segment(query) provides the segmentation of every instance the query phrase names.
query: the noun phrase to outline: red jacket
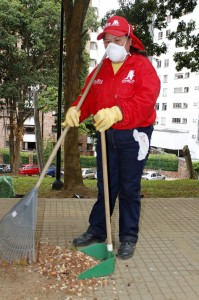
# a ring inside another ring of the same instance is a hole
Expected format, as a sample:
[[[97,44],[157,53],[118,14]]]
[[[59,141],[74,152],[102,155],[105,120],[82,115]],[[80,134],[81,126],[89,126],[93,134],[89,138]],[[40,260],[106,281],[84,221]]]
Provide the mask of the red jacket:
[[[154,124],[156,117],[155,105],[160,89],[160,81],[154,68],[148,58],[138,54],[134,54],[129,56],[115,75],[112,68],[111,61],[107,58],[105,59],[101,68],[81,108],[80,123],[82,121],[92,114],[95,115],[101,108],[109,108],[116,105],[121,109],[123,116],[123,120],[111,126],[116,129],[130,129],[140,127],[144,127]],[[83,92],[89,81],[94,71],[88,76],[85,86],[82,91]],[[80,98],[80,95],[73,104],[76,105]]]

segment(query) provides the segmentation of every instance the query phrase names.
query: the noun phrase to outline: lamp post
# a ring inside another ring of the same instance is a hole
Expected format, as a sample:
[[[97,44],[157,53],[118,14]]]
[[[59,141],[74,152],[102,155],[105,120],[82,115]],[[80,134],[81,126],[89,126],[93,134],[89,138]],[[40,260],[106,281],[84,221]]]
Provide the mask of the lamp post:
[[[61,121],[62,101],[62,79],[63,59],[63,37],[64,13],[63,2],[62,0],[61,7],[61,19],[60,30],[60,34],[59,63],[59,76],[58,95],[58,104],[57,123],[57,140],[58,140],[61,134]],[[53,183],[52,185],[52,189],[60,190],[63,186],[64,185],[60,178],[61,178],[61,146],[57,152],[56,161],[56,179]]]

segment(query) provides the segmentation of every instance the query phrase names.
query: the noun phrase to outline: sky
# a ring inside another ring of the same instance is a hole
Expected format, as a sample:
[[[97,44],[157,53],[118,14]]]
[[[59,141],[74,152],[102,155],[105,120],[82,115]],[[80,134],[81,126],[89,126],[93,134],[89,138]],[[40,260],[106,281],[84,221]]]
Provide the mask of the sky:
[[[108,11],[112,9],[117,9],[119,7],[118,2],[117,0],[99,0],[100,2],[100,10],[99,8],[100,17],[103,17],[106,13]]]

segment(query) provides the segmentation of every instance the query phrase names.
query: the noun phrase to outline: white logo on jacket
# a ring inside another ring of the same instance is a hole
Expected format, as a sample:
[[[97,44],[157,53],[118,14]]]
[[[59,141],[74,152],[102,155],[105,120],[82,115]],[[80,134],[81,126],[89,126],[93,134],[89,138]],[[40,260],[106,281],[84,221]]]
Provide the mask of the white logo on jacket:
[[[133,83],[136,81],[132,78],[134,78],[135,74],[134,70],[130,70],[128,74],[122,81],[122,83]]]

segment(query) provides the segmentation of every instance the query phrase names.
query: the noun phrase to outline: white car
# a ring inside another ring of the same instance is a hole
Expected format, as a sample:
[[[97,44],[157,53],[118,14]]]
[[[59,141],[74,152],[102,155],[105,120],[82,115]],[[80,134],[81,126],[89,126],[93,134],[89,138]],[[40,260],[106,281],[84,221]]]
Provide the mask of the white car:
[[[144,172],[142,176],[142,179],[149,180],[164,180],[167,178],[163,175],[162,175],[158,172]]]
[[[96,179],[96,171],[92,169],[88,168],[82,168],[82,175],[83,179]]]

